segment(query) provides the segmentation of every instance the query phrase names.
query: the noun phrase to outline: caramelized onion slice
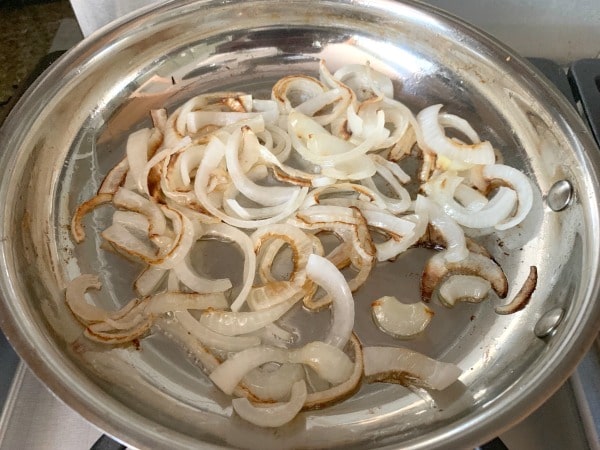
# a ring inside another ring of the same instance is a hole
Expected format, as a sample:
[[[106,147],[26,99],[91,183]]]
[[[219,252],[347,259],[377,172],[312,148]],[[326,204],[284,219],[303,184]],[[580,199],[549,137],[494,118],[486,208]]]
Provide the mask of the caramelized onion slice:
[[[364,373],[368,382],[383,382],[396,383],[408,386],[415,386],[438,390],[445,389],[456,381],[460,376],[462,372],[456,365],[435,360],[417,352],[403,348],[395,347],[363,347],[364,363]]]
[[[440,252],[429,259],[424,269],[421,281],[421,292],[422,300],[426,302],[430,300],[435,289],[447,274],[456,274],[473,275],[481,277],[489,281],[492,287],[499,297],[503,298],[507,295],[508,289],[508,282],[506,276],[501,268],[490,258],[474,252],[470,252],[466,258],[458,262],[449,262],[445,260],[444,252]]]
[[[530,266],[530,270],[529,274],[521,288],[512,301],[505,305],[499,306],[494,309],[497,314],[511,314],[521,310],[527,305],[531,297],[537,286],[538,276],[536,266]]]
[[[245,420],[258,426],[265,427],[279,427],[289,422],[301,411],[307,396],[307,390],[305,380],[299,380],[293,384],[291,391],[290,399],[288,402],[272,404],[272,403],[262,406],[255,406],[246,398],[237,398],[232,401],[233,407],[237,414]]]

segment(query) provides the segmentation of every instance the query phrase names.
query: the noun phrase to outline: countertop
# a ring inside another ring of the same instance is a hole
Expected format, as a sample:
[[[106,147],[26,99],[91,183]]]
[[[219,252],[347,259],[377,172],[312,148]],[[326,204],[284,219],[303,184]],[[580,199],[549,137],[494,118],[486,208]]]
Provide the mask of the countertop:
[[[0,0],[0,123],[2,122],[26,86],[39,61],[49,52],[53,45],[58,31],[62,23],[76,24],[74,14],[69,0],[43,1],[21,0]],[[70,26],[71,34],[81,33],[77,28]]]

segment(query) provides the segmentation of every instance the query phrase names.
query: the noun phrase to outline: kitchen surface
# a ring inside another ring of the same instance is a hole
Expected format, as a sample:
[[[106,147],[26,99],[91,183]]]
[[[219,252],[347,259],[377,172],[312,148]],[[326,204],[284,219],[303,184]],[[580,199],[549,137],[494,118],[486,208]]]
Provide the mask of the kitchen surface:
[[[589,66],[582,67],[581,71],[571,71],[571,86],[566,75],[573,62],[582,59],[596,59],[600,57],[600,2],[596,0],[562,1],[558,0],[520,1],[437,0],[429,2],[468,20],[514,48],[526,57],[545,58],[534,63],[563,90],[585,117],[586,107],[593,107],[595,95],[600,100],[600,71],[592,78],[588,77]],[[80,0],[62,1],[0,0],[0,124],[34,77],[56,58],[98,27],[112,19],[151,2],[99,0],[95,2]],[[97,442],[103,433],[53,396],[19,360],[0,332],[0,450],[25,449],[38,450],[82,450],[101,448]],[[486,446],[482,443],[483,448],[507,448],[512,450],[547,449],[600,449],[600,344],[597,340],[570,380],[538,410],[524,421],[499,436],[500,440]],[[579,79],[584,85],[590,78],[591,82],[590,97],[584,97],[583,90],[573,86]],[[590,118],[592,127],[600,127],[599,119]]]

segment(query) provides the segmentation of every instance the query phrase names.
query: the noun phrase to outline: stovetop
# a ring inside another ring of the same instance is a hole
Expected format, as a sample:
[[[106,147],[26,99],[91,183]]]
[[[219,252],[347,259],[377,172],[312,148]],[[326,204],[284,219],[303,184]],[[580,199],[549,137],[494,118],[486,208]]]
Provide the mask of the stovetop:
[[[23,364],[0,332],[0,437],[0,450],[24,449],[65,450],[115,450],[126,448],[104,436],[101,431],[86,421],[50,393]],[[541,449],[600,449],[600,341],[596,341],[571,378],[541,407],[522,422],[490,443],[482,443],[481,448],[518,450]],[[554,83],[580,112],[589,125],[596,139],[600,144],[600,59],[587,59],[575,61],[566,68],[548,59],[530,58],[531,62]],[[38,70],[45,68],[60,52],[41,60]]]

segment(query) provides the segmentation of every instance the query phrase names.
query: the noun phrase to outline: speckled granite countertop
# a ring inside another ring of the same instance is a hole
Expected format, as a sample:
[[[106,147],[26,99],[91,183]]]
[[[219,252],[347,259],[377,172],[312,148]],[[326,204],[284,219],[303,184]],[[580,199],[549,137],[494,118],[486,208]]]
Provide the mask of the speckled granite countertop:
[[[46,55],[51,47],[53,40],[62,20],[74,18],[74,13],[68,0],[43,1],[19,0],[0,0],[0,123],[2,122],[18,98],[26,88],[27,81],[42,57]]]

